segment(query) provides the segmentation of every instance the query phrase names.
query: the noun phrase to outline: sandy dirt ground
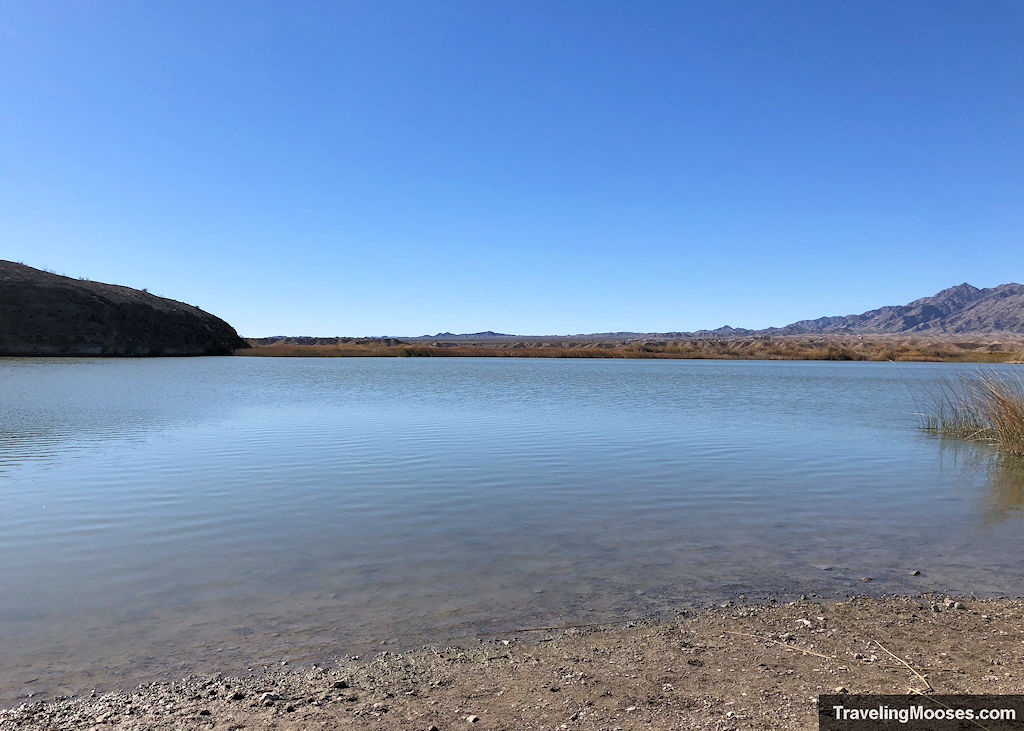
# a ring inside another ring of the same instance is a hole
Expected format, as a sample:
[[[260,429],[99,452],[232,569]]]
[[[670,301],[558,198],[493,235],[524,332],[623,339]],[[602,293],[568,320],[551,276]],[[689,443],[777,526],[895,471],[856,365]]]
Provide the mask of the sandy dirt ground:
[[[822,693],[1024,693],[1024,601],[919,596],[758,605],[734,604],[695,613],[683,613],[674,621],[630,623],[626,626],[538,629],[479,639],[476,646],[424,649],[404,654],[384,653],[370,660],[348,659],[329,666],[281,669],[247,677],[196,677],[97,696],[34,702],[0,712],[0,730],[54,729],[213,729],[217,730],[406,729],[448,731],[454,729],[816,729],[816,697]]]

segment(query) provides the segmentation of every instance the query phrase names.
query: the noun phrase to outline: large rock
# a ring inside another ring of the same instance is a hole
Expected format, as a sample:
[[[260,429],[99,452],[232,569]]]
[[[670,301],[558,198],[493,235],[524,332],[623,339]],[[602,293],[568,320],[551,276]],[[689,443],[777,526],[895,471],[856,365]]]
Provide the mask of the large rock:
[[[109,356],[224,355],[249,346],[228,323],[194,306],[127,287],[65,277],[0,259],[0,355],[29,356],[105,355]]]

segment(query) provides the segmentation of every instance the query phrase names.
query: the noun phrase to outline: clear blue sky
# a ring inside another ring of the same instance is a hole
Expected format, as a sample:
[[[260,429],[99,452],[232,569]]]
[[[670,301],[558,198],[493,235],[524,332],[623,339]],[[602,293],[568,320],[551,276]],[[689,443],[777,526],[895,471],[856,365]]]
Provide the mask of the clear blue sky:
[[[0,256],[68,274],[135,286],[201,306],[229,320],[243,334],[414,335],[445,330],[550,334],[618,330],[664,331],[731,325],[757,327],[905,302],[966,280],[979,287],[1024,280],[1024,8],[1019,0],[793,2],[546,0],[295,1],[13,0],[0,5]]]

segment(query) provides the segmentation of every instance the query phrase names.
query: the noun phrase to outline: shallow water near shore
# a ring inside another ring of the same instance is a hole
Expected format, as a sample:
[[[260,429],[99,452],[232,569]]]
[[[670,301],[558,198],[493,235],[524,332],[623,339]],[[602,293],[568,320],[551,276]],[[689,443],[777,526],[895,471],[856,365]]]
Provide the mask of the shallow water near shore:
[[[1024,467],[981,446],[938,440],[917,430],[914,394],[973,365],[797,362],[496,359],[0,359],[0,702],[116,686],[196,672],[237,671],[258,663],[320,659],[520,628],[667,614],[681,607],[747,596],[941,591],[1012,596],[1024,594]]]

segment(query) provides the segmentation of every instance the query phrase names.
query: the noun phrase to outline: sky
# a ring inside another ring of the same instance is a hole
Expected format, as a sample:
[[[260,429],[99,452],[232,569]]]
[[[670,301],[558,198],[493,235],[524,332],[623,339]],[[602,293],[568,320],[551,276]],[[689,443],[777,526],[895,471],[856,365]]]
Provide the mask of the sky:
[[[132,286],[197,305],[231,322],[242,335],[405,335],[492,330],[520,334],[691,330],[729,325],[758,328],[910,301],[964,281],[983,288],[1024,279],[1024,8],[1019,0],[795,1],[460,0],[266,1],[9,0],[0,5],[0,257],[65,274]]]

